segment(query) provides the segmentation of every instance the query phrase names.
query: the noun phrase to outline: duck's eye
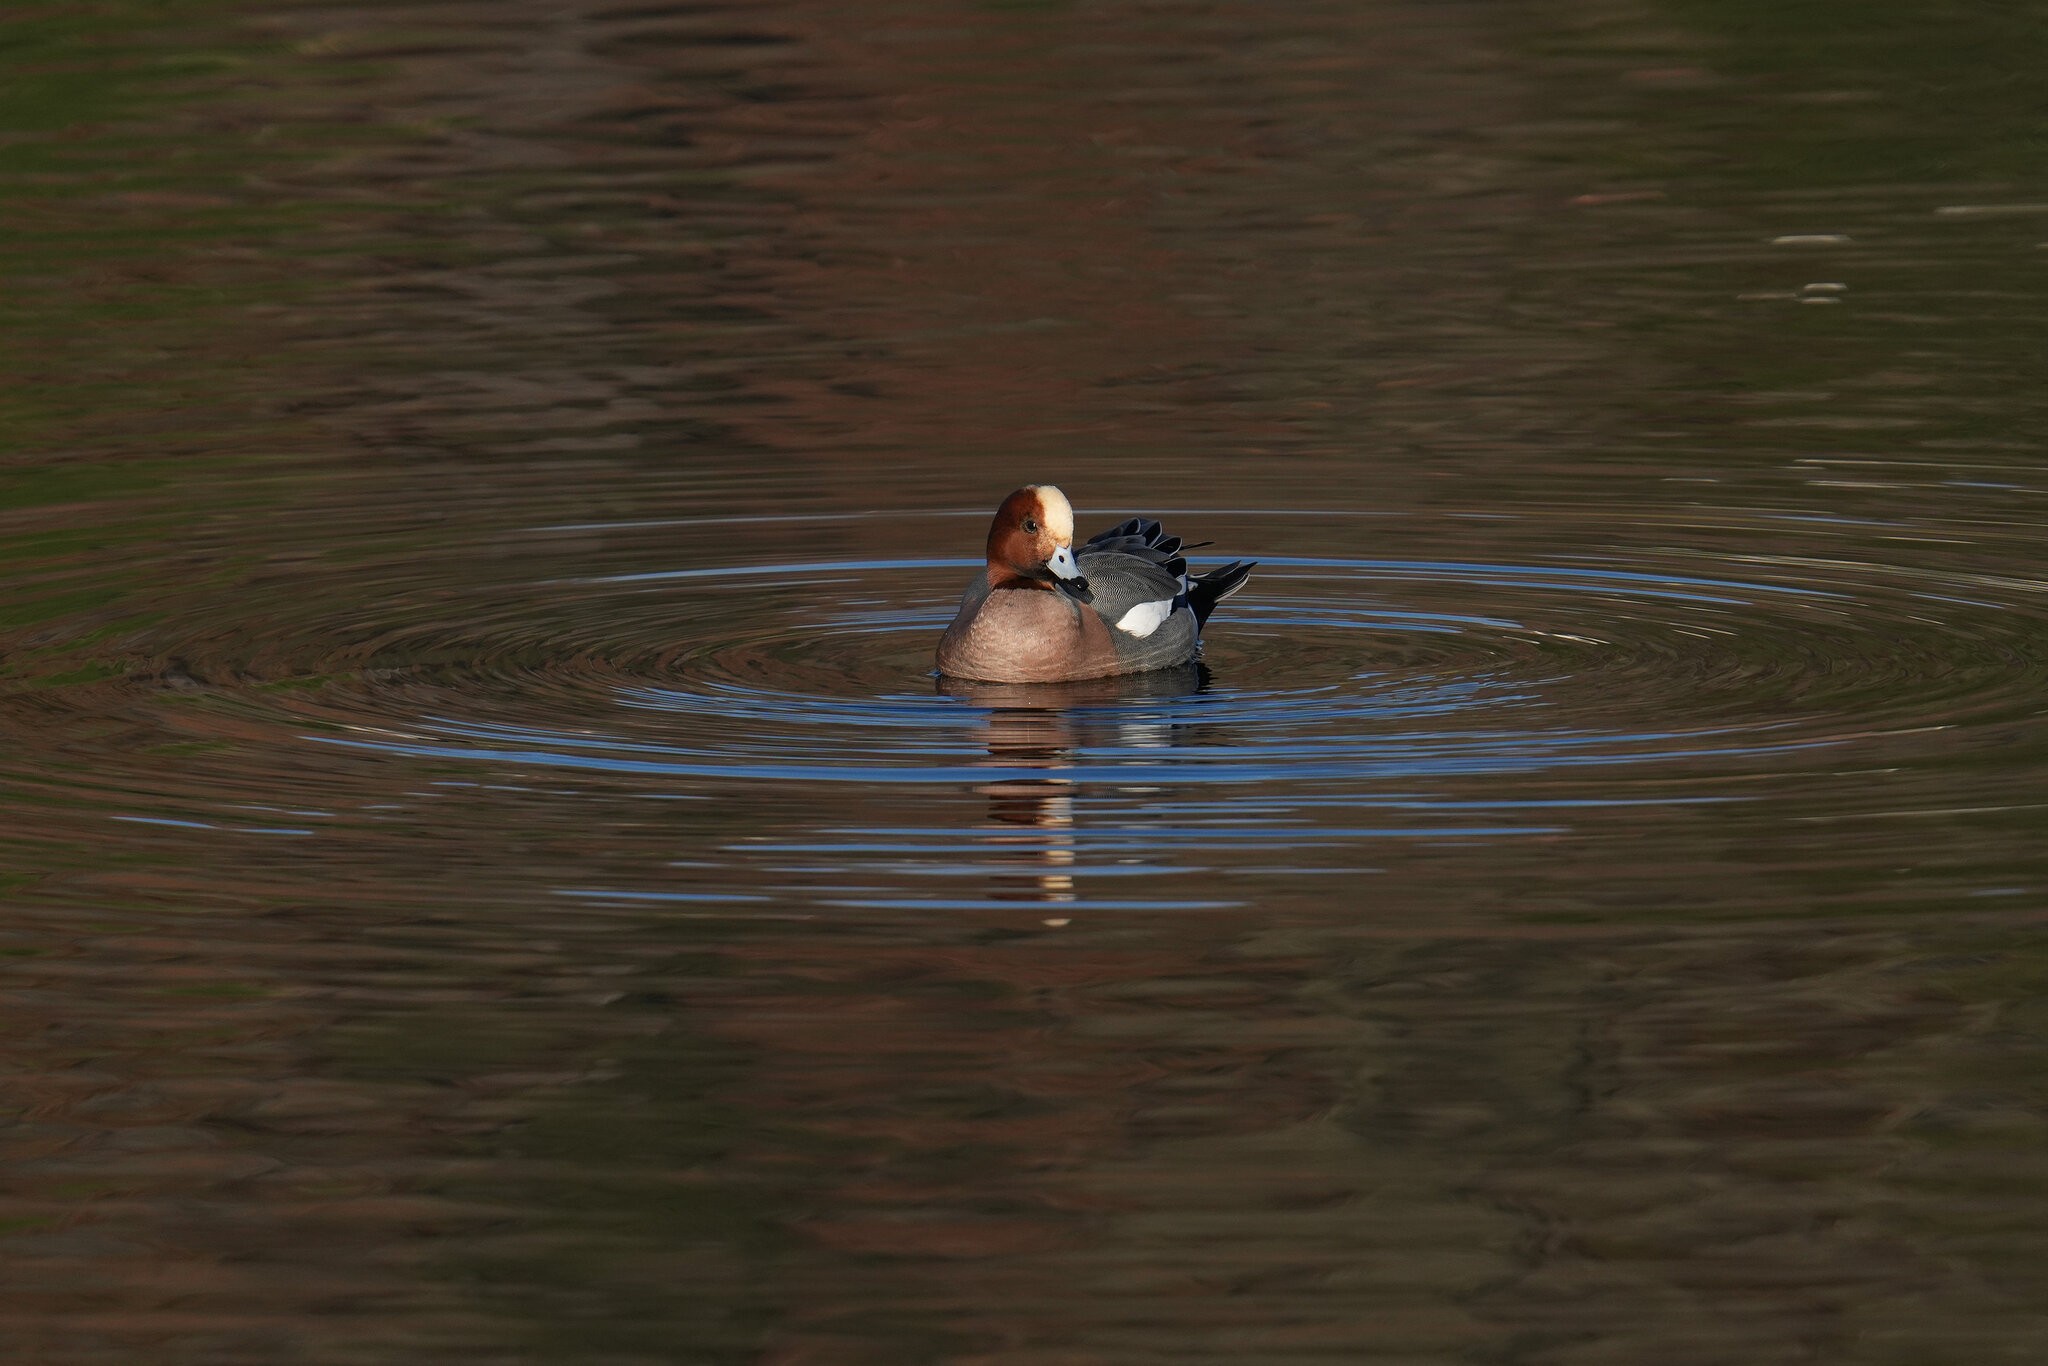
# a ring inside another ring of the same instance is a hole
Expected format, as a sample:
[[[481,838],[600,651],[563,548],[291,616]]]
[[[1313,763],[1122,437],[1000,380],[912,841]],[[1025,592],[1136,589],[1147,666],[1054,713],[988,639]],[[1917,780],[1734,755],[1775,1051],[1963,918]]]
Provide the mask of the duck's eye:
[[[1035,535],[1039,530],[1039,525],[1036,519],[1028,517],[1022,521],[1022,529],[1025,533]]]

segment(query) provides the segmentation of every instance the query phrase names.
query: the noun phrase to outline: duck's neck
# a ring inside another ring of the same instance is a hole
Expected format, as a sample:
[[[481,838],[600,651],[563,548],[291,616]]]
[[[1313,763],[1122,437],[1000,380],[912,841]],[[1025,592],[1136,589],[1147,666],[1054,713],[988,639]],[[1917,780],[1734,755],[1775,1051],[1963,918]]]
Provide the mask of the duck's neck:
[[[992,561],[987,565],[986,576],[991,589],[1021,589],[1047,591],[1054,591],[1054,584],[1048,580],[1026,576],[1007,564]]]

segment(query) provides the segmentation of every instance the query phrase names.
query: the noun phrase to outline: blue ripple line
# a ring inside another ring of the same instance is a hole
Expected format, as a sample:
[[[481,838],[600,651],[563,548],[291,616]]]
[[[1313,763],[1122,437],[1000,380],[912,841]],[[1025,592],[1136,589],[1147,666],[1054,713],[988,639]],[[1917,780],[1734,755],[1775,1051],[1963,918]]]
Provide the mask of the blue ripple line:
[[[766,895],[735,893],[695,893],[568,888],[554,890],[555,896],[591,899],[686,903],[764,903],[774,899]]]
[[[304,734],[302,740],[358,750],[427,759],[506,763],[574,770],[720,780],[749,779],[908,784],[981,784],[1004,781],[1044,781],[1050,776],[1066,782],[1120,786],[1145,785],[1232,784],[1425,775],[1519,773],[1549,769],[1695,758],[1719,759],[1791,752],[1833,743],[1822,740],[1775,745],[1667,750],[1637,755],[1543,753],[1536,755],[1435,756],[1426,764],[1395,762],[1300,763],[1276,767],[1260,765],[1080,765],[1058,770],[1017,766],[961,765],[908,766],[802,765],[749,762],[694,763],[430,744],[363,741],[341,737]]]
[[[1260,555],[1260,564],[1274,567],[1329,568],[1461,576],[1493,575],[1482,582],[1515,584],[1569,578],[1652,587],[1680,586],[1738,590],[1810,598],[1844,599],[1849,595],[1806,586],[1568,565],[1523,565],[1487,562],[1364,559]],[[959,568],[969,570],[982,562],[962,557],[791,562],[643,572],[572,579],[559,582],[591,584],[617,584],[855,571]],[[1699,600],[1717,602],[1726,600],[1708,597]]]
[[[1166,911],[1231,909],[1249,904],[1243,901],[1105,900],[1076,897],[1071,900],[1040,900],[1036,899],[988,900],[892,898],[848,898],[823,900],[815,904],[862,909],[972,911],[982,910],[1012,912],[1032,909],[1070,911],[1138,911],[1153,910]]]

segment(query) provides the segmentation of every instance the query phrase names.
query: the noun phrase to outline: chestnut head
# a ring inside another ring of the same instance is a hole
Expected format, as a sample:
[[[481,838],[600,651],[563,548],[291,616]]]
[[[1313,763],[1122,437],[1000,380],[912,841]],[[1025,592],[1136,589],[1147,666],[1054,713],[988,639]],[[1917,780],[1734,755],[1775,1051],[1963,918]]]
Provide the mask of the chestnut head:
[[[1004,579],[1018,579],[1051,587],[1058,580],[1085,594],[1087,581],[1080,573],[1073,551],[1073,515],[1071,505],[1062,491],[1053,485],[1023,487],[1010,494],[997,510],[987,541],[987,560],[992,570],[1001,571]]]

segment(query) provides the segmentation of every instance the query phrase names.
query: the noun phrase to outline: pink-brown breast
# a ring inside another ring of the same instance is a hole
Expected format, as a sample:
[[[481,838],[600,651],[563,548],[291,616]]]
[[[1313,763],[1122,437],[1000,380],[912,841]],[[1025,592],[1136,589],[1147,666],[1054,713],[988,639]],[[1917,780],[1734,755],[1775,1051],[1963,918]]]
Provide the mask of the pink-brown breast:
[[[957,677],[998,682],[1051,682],[1100,677],[1118,672],[1121,667],[1107,626],[1097,614],[1056,591],[1022,587],[993,589],[972,611],[966,606],[941,639],[936,660],[941,673]]]

